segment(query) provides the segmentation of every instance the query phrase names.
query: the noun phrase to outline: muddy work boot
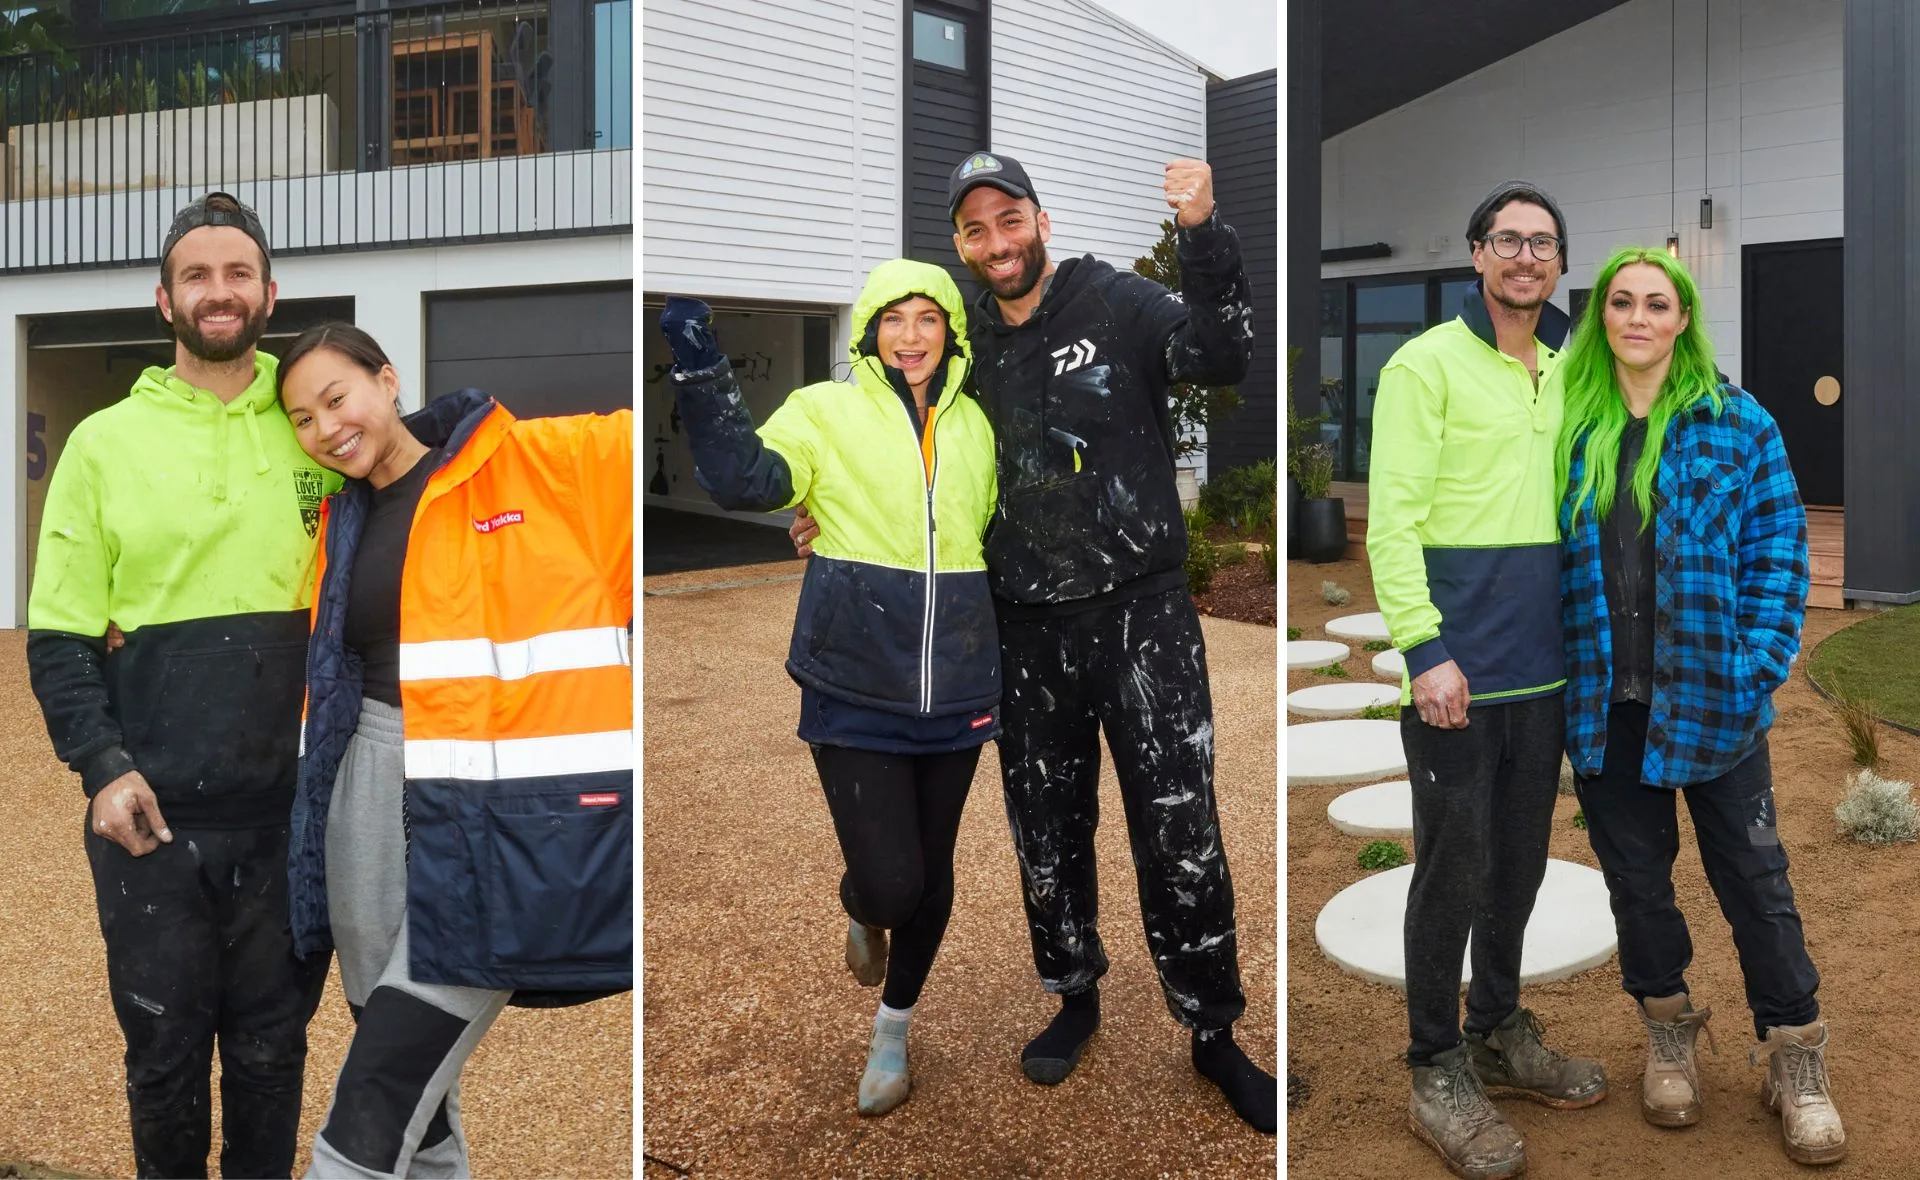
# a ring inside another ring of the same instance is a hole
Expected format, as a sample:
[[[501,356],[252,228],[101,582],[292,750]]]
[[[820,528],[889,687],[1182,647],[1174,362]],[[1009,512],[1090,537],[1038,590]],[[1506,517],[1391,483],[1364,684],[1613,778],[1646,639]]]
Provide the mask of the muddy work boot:
[[[1650,1036],[1649,1056],[1642,1082],[1641,1102],[1643,1117],[1652,1125],[1667,1127],[1689,1126],[1699,1121],[1703,1108],[1695,1045],[1698,1032],[1707,1031],[1709,1051],[1715,1048],[1708,1024],[1712,1009],[1694,1010],[1685,992],[1670,997],[1649,997],[1641,1004],[1641,1018]]]
[[[1468,1046],[1460,1045],[1435,1056],[1430,1066],[1412,1068],[1409,1129],[1439,1155],[1451,1173],[1466,1180],[1483,1180],[1519,1176],[1526,1171],[1525,1147],[1518,1132],[1505,1120],[1489,1100],[1471,1066]]]
[[[847,966],[858,982],[865,987],[877,986],[883,982],[886,974],[888,954],[887,931],[883,928],[865,926],[850,918],[846,941],[845,958]]]
[[[1597,1061],[1565,1057],[1544,1045],[1542,1026],[1530,1010],[1517,1007],[1514,1013],[1484,1037],[1469,1031],[1462,1035],[1474,1069],[1487,1094],[1493,1097],[1523,1097],[1559,1110],[1577,1109],[1595,1105],[1606,1097],[1606,1084],[1602,1066]]]
[[[1828,1038],[1824,1021],[1802,1026],[1768,1028],[1766,1041],[1749,1052],[1752,1064],[1767,1058],[1767,1072],[1762,1080],[1761,1101],[1780,1118],[1784,1148],[1788,1157],[1797,1163],[1815,1165],[1837,1162],[1846,1154],[1845,1131],[1832,1100],[1824,1056]]]

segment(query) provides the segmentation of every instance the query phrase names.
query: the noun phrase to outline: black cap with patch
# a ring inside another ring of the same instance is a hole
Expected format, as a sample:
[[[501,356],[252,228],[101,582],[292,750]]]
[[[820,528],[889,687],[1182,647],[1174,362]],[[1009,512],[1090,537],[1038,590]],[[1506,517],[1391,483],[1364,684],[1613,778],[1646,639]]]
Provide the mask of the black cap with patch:
[[[183,208],[177,213],[164,242],[161,258],[163,272],[169,255],[181,238],[194,229],[210,226],[228,226],[241,229],[259,246],[264,258],[270,260],[270,248],[264,227],[255,212],[228,193],[214,192],[206,195]],[[224,198],[232,203],[238,212],[209,208],[208,203],[215,198]]]
[[[982,151],[971,154],[956,167],[949,180],[949,219],[956,217],[959,205],[970,190],[982,184],[989,185],[1016,198],[1032,199],[1037,207],[1039,202],[1024,168],[1011,157]]]

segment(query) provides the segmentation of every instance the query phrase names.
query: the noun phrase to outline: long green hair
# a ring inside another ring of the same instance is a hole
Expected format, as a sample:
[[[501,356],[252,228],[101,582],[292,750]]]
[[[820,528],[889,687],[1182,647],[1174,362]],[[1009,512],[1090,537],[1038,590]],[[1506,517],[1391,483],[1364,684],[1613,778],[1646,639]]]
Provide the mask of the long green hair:
[[[1561,370],[1565,395],[1565,411],[1557,451],[1558,487],[1567,488],[1575,446],[1584,438],[1584,471],[1573,498],[1575,520],[1584,507],[1604,522],[1614,503],[1619,450],[1629,415],[1616,375],[1615,358],[1606,334],[1604,315],[1611,284],[1622,267],[1643,263],[1659,267],[1671,281],[1690,323],[1676,338],[1668,372],[1647,416],[1647,442],[1632,474],[1632,491],[1645,531],[1654,517],[1653,487],[1668,426],[1674,417],[1692,409],[1703,397],[1709,400],[1716,418],[1724,405],[1714,354],[1700,309],[1698,287],[1684,265],[1660,248],[1632,247],[1616,251],[1600,268]]]

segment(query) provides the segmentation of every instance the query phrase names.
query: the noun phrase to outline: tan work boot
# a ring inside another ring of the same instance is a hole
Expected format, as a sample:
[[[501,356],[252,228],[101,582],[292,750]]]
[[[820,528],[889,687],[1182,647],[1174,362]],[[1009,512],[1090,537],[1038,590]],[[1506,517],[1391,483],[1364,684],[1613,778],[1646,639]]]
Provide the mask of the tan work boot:
[[[1471,1063],[1486,1093],[1493,1097],[1523,1097],[1557,1109],[1577,1109],[1595,1105],[1606,1097],[1606,1082],[1601,1064],[1594,1060],[1566,1057],[1543,1045],[1543,1026],[1529,1009],[1519,1008],[1485,1037],[1467,1031],[1462,1040],[1469,1049]]]
[[[1692,1125],[1699,1120],[1703,1107],[1695,1047],[1698,1032],[1706,1030],[1710,1050],[1716,1049],[1708,1023],[1712,1009],[1693,1010],[1687,993],[1648,998],[1641,1003],[1641,1017],[1650,1037],[1649,1056],[1643,1077],[1641,1103],[1644,1120],[1656,1126],[1673,1127]]]
[[[1781,1117],[1783,1144],[1789,1158],[1801,1164],[1825,1164],[1839,1161],[1846,1153],[1844,1128],[1831,1097],[1824,1056],[1827,1042],[1826,1024],[1822,1021],[1802,1026],[1768,1028],[1766,1041],[1750,1051],[1750,1061],[1757,1065],[1762,1057],[1769,1059],[1761,1088],[1761,1102]]]
[[[1523,1175],[1526,1165],[1524,1145],[1518,1132],[1504,1119],[1489,1100],[1471,1066],[1468,1047],[1464,1043],[1434,1057],[1430,1066],[1413,1068],[1409,1126],[1414,1134],[1437,1152],[1451,1173],[1466,1180],[1486,1180]]]

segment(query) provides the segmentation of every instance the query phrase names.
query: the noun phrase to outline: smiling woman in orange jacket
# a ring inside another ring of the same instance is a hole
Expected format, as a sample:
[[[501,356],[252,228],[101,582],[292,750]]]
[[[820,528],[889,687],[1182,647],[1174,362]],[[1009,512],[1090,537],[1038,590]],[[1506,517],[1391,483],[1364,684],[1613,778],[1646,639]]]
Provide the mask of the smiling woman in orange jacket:
[[[347,324],[315,327],[294,342],[280,364],[280,400],[306,453],[348,480],[323,506],[300,777],[294,808],[289,891],[296,950],[305,956],[335,946],[358,1027],[313,1151],[312,1176],[469,1175],[456,1084],[463,1063],[503,1006],[569,1003],[631,987],[632,941],[632,412],[519,421],[479,390],[455,392],[402,419],[395,371],[371,336]]]

